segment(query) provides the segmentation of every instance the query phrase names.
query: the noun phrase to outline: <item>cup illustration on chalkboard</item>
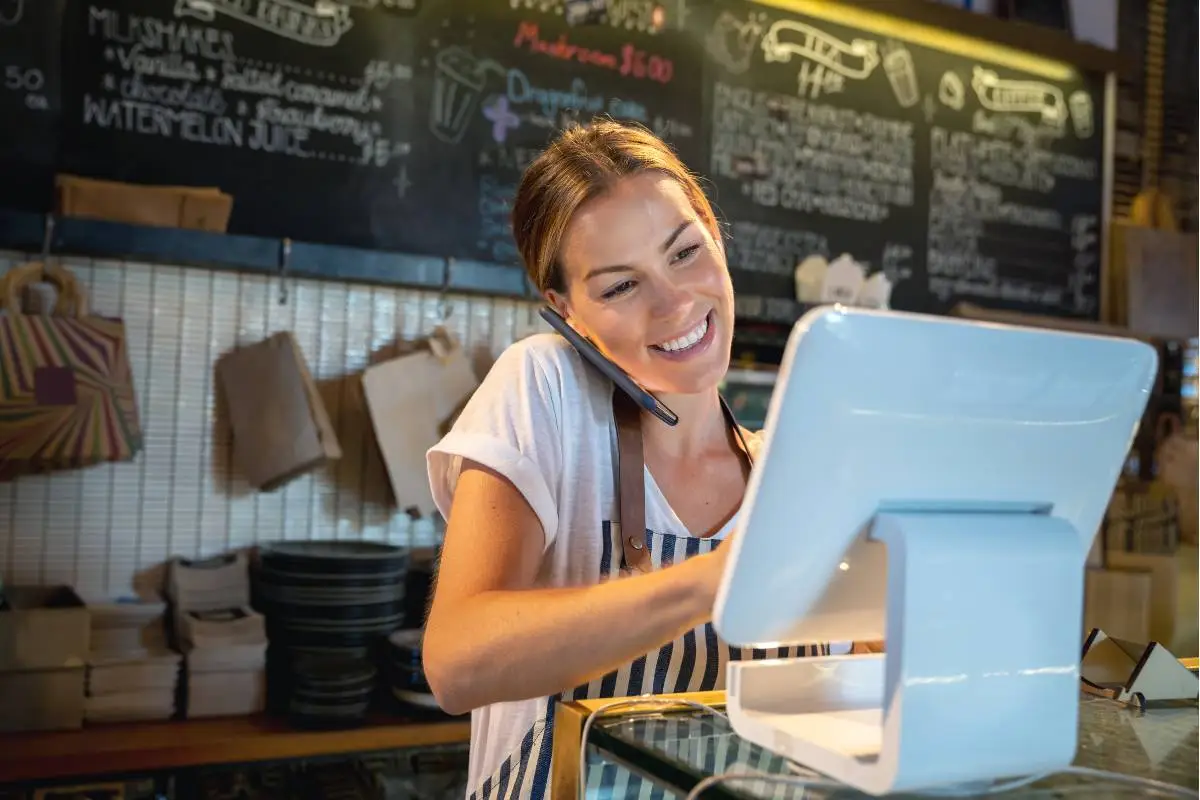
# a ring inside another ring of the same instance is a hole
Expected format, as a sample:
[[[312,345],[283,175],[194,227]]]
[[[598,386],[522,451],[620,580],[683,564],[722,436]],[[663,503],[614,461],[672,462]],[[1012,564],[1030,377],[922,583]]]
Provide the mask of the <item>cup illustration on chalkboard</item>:
[[[430,117],[430,131],[439,140],[453,144],[461,140],[478,105],[490,73],[505,75],[503,67],[492,59],[478,59],[464,48],[453,46],[440,51],[435,58],[436,68]]]
[[[744,73],[749,67],[752,55],[764,30],[764,14],[752,14],[744,21],[740,20],[728,11],[723,11],[714,25],[707,38],[707,49],[711,58],[731,73],[738,74]]]
[[[920,95],[915,65],[911,52],[901,44],[893,44],[885,48],[882,61],[884,70],[898,102],[903,108],[909,108],[917,104],[920,100]]]
[[[1079,138],[1084,139],[1092,137],[1094,126],[1094,114],[1092,101],[1090,96],[1086,91],[1078,90],[1070,95],[1068,102],[1069,111],[1076,134]]]

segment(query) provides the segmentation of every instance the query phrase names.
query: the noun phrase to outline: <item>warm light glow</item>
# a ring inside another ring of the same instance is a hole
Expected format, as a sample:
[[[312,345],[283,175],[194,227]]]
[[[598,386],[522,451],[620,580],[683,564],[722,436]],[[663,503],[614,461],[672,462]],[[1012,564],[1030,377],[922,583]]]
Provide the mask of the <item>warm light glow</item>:
[[[655,5],[651,14],[651,26],[654,31],[660,31],[664,26],[666,19],[665,11],[662,5]]]
[[[826,0],[756,0],[761,4],[787,10],[855,28],[863,31],[906,41],[956,55],[987,62],[1038,76],[1051,81],[1068,81],[1077,77],[1077,69],[1072,65],[984,40],[969,37],[946,30],[911,21]]]
[[[839,564],[839,569],[842,571],[847,571],[850,569],[850,565],[844,561]]]

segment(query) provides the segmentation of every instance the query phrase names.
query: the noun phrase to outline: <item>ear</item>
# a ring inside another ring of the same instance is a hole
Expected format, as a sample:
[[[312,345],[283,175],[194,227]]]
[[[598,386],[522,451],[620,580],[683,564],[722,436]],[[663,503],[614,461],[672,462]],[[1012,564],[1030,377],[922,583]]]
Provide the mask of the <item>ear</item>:
[[[569,301],[566,295],[551,289],[544,292],[543,296],[548,305],[549,305],[573,327],[575,327],[575,323],[572,315]]]

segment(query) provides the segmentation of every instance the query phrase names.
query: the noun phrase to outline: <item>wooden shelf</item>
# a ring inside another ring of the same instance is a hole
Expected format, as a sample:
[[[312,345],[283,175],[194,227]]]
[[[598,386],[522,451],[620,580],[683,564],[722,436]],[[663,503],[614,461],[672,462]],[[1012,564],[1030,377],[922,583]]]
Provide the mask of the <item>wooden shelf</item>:
[[[468,721],[418,722],[379,717],[361,728],[330,731],[301,731],[288,727],[284,721],[262,716],[97,726],[75,731],[0,734],[0,783],[151,771],[214,764],[227,764],[277,760],[467,742],[469,737]]]

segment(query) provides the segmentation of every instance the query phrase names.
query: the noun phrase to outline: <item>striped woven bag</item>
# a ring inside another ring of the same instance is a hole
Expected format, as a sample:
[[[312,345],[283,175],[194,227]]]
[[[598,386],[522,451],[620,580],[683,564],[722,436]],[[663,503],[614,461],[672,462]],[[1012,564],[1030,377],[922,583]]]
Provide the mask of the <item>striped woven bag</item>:
[[[87,298],[72,273],[60,266],[48,266],[35,262],[13,267],[0,280],[0,481],[25,473],[76,468],[103,462],[131,460],[141,448],[142,441],[122,321],[88,314]],[[58,296],[52,315],[24,314],[20,299],[26,286],[44,281],[55,286]]]

